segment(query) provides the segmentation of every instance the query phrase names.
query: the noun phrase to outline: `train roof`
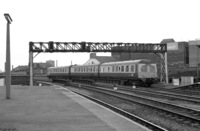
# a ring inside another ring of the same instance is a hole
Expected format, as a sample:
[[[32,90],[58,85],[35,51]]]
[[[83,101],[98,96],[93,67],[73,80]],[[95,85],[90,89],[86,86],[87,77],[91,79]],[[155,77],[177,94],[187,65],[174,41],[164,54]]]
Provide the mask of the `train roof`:
[[[94,66],[98,66],[100,64],[91,64],[89,65],[73,65],[73,67],[83,67]]]
[[[50,67],[47,69],[51,69],[64,68],[68,68],[70,66],[61,66],[59,67]]]
[[[151,63],[151,60],[143,59],[138,59],[140,60],[134,60],[124,61],[110,62],[101,64],[104,65],[110,65],[123,64],[130,64],[143,63]]]

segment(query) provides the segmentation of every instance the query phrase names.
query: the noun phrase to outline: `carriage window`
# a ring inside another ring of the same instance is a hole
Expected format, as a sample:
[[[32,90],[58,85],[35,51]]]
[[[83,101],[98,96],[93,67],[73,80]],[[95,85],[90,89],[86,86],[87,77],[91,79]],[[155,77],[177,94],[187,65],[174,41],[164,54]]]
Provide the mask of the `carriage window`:
[[[131,65],[131,72],[136,72],[134,71],[135,69],[134,65]]]
[[[155,66],[151,65],[149,66],[150,68],[150,72],[156,72],[156,70]]]
[[[116,66],[116,72],[118,72],[118,66]]]
[[[119,65],[119,72],[121,72],[121,67]]]
[[[121,71],[124,72],[124,66],[121,66]]]
[[[95,67],[93,67],[93,72],[95,72]]]
[[[115,68],[115,67],[113,65],[112,70],[113,73]]]
[[[126,68],[126,72],[129,72],[129,66],[127,64]]]
[[[110,67],[108,67],[108,73],[110,71]]]

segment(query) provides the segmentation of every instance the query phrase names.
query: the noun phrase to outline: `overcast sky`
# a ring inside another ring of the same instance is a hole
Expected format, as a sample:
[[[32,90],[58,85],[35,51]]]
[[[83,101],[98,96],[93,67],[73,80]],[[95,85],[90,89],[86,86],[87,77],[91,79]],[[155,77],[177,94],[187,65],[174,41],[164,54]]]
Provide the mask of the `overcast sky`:
[[[6,56],[6,21],[3,14],[8,12],[13,20],[11,27],[11,64],[15,67],[22,65],[28,65],[29,41],[37,42],[46,42],[50,41],[61,42],[79,42],[83,41],[94,42],[123,42],[146,43],[160,43],[161,39],[172,38],[176,41],[185,41],[194,40],[200,38],[200,0],[0,0],[0,70],[4,70],[4,64]],[[58,60],[58,66],[69,65],[73,60],[73,64],[84,64],[89,58],[89,53],[40,53],[34,60],[34,62],[44,62],[47,60]],[[110,55],[101,53],[100,55]]]

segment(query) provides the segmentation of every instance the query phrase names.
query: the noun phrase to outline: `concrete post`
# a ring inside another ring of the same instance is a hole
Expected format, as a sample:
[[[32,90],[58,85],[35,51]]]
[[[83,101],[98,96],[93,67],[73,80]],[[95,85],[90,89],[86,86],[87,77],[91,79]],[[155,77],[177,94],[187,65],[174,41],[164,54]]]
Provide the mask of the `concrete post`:
[[[10,61],[11,63],[10,56],[10,25],[12,20],[9,14],[4,14],[5,17],[7,21],[7,28],[6,43],[6,99],[10,99],[10,89],[11,81],[10,66],[11,68],[10,64],[11,66]]]
[[[29,68],[30,72],[29,70],[30,80],[30,86],[33,86],[33,52],[29,52]]]

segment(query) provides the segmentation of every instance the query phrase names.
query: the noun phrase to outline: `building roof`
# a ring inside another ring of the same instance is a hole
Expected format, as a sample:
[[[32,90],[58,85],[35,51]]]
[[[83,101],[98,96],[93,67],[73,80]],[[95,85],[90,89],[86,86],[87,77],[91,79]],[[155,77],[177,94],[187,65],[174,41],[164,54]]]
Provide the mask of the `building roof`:
[[[97,56],[95,59],[99,61],[100,63],[113,62],[118,61],[116,58],[108,56]]]
[[[53,66],[49,63],[34,63],[33,66],[34,68],[38,68],[45,69],[49,67],[51,67]],[[15,72],[19,72],[28,71],[28,66],[27,65],[23,65],[21,66],[20,64],[19,66],[13,69],[12,71]]]
[[[33,66],[35,68],[45,68],[43,69],[50,67],[51,67],[53,66],[49,63],[34,63]]]
[[[21,65],[23,66],[19,66],[13,69],[12,71],[16,72],[20,72],[27,71],[28,70],[28,66],[26,65]]]
[[[170,38],[171,39],[164,39],[159,43],[164,44],[174,42],[175,42],[174,39]]]

